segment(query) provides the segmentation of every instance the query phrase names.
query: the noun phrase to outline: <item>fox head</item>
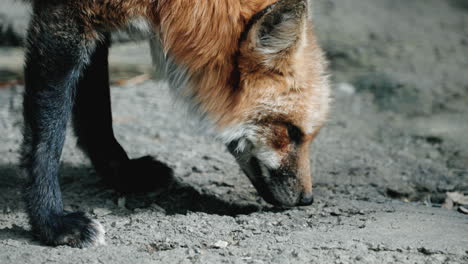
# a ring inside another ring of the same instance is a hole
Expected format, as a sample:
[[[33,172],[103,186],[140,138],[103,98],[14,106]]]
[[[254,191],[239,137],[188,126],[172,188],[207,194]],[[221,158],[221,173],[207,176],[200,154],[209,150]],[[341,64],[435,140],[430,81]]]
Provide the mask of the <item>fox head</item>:
[[[310,145],[327,118],[329,99],[327,78],[324,74],[324,61],[322,53],[314,41],[307,19],[307,1],[287,0],[278,2],[254,16],[240,44],[240,51],[237,63],[239,68],[241,97],[238,101],[238,117],[221,134],[230,151],[261,196],[269,203],[283,206],[306,205],[313,203],[312,188],[312,178],[309,157]]]
[[[181,94],[186,96],[202,115],[210,117],[221,138],[262,197],[269,203],[285,206],[303,205],[312,203],[312,180],[309,157],[310,145],[327,118],[329,101],[328,79],[325,73],[326,63],[321,50],[318,46],[307,18],[307,0],[294,0],[184,1],[164,1],[158,9],[158,25],[162,49],[165,53],[154,58],[164,61],[169,81],[173,87],[188,87]]]

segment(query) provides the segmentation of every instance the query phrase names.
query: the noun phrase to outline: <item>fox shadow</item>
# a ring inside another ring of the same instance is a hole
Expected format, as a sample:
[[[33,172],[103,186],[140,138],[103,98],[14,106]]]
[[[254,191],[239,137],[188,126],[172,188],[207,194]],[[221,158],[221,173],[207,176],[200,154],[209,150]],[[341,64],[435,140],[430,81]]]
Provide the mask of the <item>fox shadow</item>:
[[[209,214],[232,216],[250,214],[254,212],[276,210],[264,205],[250,201],[244,201],[235,197],[222,197],[210,191],[204,186],[195,186],[184,182],[176,177],[171,177],[168,184],[148,193],[130,194],[124,194],[116,192],[102,183],[98,175],[88,166],[76,166],[66,163],[61,166],[60,173],[60,183],[65,209],[75,211],[83,211],[91,215],[95,214],[95,208],[106,210],[123,217],[133,214],[136,209],[162,211],[165,215],[185,214],[189,212],[201,212]],[[25,212],[25,206],[23,198],[24,187],[27,179],[20,175],[17,164],[0,164],[0,214],[12,214]],[[0,239],[26,239],[30,238],[29,230],[14,224],[11,228],[0,229]]]
[[[61,166],[60,173],[60,185],[65,205],[74,210],[90,211],[94,208],[123,209],[128,212],[138,208],[160,208],[168,215],[177,214],[184,214],[188,212],[200,212],[211,214],[233,216],[257,212],[269,208],[257,203],[245,201],[232,195],[228,197],[222,197],[211,192],[203,186],[195,186],[185,182],[174,175],[169,179],[167,184],[147,193],[123,194],[113,190],[102,183],[98,175],[87,165],[76,166],[66,163]],[[20,175],[17,164],[0,164],[0,212],[6,213],[24,210],[23,187],[26,183],[26,178]],[[119,204],[122,198],[125,198],[125,204]]]
[[[122,194],[107,187],[89,166],[74,166],[66,163],[61,166],[60,173],[60,184],[65,206],[70,206],[74,209],[90,209],[98,207],[112,209],[118,206],[131,210],[142,208],[161,207],[168,215],[177,214],[184,214],[188,212],[200,212],[219,215],[234,216],[256,212],[269,208],[257,203],[241,201],[232,201],[232,197],[221,197],[211,192],[202,186],[195,186],[184,182],[176,176],[172,176],[166,185],[146,193]],[[24,203],[22,195],[26,180],[19,172],[17,164],[1,164],[0,169],[0,209],[4,212],[24,210]],[[120,198],[125,198],[125,205],[118,205]]]

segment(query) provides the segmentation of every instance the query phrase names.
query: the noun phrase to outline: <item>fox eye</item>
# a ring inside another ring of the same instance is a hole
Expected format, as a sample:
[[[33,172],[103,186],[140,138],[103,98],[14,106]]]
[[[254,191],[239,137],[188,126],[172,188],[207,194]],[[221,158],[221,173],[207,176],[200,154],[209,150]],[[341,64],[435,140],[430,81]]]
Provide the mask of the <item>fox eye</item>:
[[[287,126],[288,135],[291,141],[292,141],[297,144],[299,144],[301,143],[303,139],[303,135],[304,135],[300,129],[296,126],[292,124],[288,123]]]

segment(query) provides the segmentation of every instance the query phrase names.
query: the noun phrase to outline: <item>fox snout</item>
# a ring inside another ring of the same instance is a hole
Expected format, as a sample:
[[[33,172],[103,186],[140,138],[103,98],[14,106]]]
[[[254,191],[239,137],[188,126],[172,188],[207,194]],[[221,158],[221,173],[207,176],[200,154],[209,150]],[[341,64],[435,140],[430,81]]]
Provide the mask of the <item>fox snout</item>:
[[[291,169],[279,169],[275,170],[268,170],[269,177],[271,181],[270,186],[266,188],[273,189],[273,196],[270,203],[281,206],[305,206],[309,205],[313,203],[313,197],[312,190],[306,190],[307,188],[301,184],[300,174]],[[311,177],[310,175],[307,177]]]
[[[255,152],[252,148],[248,148],[240,153],[236,147],[238,142],[234,142],[228,145],[228,148],[233,155],[244,172],[254,186],[261,197],[267,202],[273,205],[286,207],[299,206],[306,206],[312,204],[314,200],[312,192],[311,176],[308,162],[305,167],[300,167],[301,163],[296,161],[290,162],[286,161],[277,168],[269,168],[262,160],[255,156]]]

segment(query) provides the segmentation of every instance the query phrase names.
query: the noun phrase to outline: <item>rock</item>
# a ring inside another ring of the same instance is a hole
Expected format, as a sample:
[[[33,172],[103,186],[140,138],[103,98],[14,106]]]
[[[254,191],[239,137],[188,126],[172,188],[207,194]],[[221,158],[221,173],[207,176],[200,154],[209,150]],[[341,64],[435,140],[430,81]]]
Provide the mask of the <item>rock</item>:
[[[332,211],[330,213],[331,216],[338,216],[342,215],[341,210],[338,208],[337,208]]]
[[[214,248],[218,248],[219,249],[226,248],[229,244],[228,242],[220,240],[219,240],[211,246]]]

